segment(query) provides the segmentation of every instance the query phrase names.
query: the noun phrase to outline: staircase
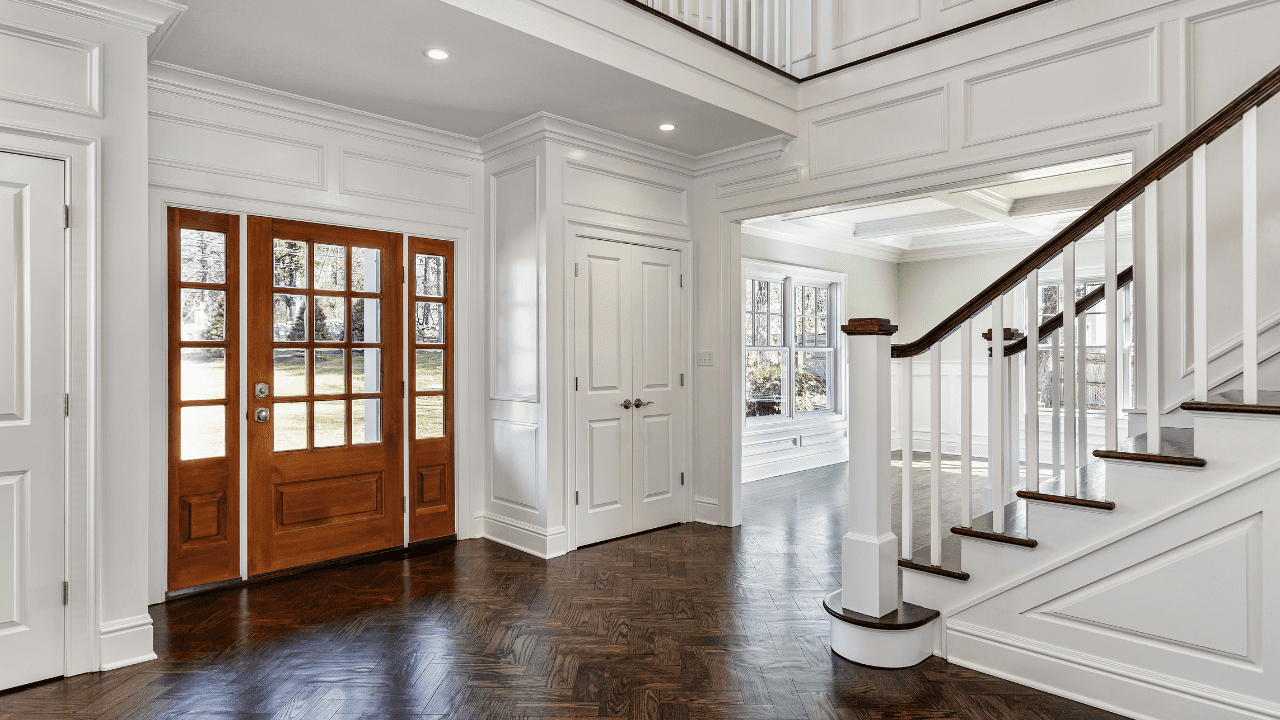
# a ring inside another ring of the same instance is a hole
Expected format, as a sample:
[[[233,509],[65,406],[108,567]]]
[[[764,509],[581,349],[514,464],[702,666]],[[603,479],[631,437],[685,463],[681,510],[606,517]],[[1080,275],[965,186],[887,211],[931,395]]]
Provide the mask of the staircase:
[[[850,357],[850,518],[843,544],[843,588],[827,598],[834,652],[857,662],[884,667],[905,667],[935,653],[963,665],[1135,718],[1280,718],[1280,668],[1265,656],[1280,652],[1280,565],[1272,557],[1280,545],[1280,395],[1259,387],[1259,262],[1273,255],[1280,238],[1259,234],[1259,149],[1259,107],[1280,90],[1278,67],[927,334],[912,343],[890,344],[895,327],[882,318],[853,319],[845,327]],[[1171,428],[1162,402],[1180,378],[1163,377],[1162,334],[1183,325],[1183,309],[1161,302],[1160,243],[1183,241],[1181,232],[1161,232],[1158,183],[1189,162],[1189,271],[1193,394]],[[1238,125],[1243,149],[1234,159],[1242,188],[1240,263],[1230,280],[1209,282],[1208,257],[1222,250],[1208,234],[1208,163],[1213,141]],[[959,344],[961,361],[960,525],[942,527],[941,362],[943,341]],[[1212,393],[1209,378],[1209,294],[1232,293],[1243,305],[1237,389]],[[1061,312],[1041,324],[1041,270],[1060,261],[1064,288],[1076,287],[1076,242],[1102,227],[1106,283],[1090,293],[1062,292]],[[1136,307],[1138,399],[1146,406],[1145,432],[1121,438],[1120,290],[1126,287],[1141,301]],[[1091,403],[1085,361],[1086,309],[1105,306],[1105,447],[1088,454],[1086,410]],[[930,466],[924,489],[912,467],[912,361],[923,356],[931,363]],[[973,472],[973,370],[976,332],[987,347],[989,432],[986,479]],[[890,358],[901,359],[898,415],[903,440],[900,532],[893,533]],[[1117,216],[1133,207],[1136,266],[1117,268]],[[916,544],[912,509],[918,493],[929,492],[929,542]],[[989,484],[992,512],[972,508],[974,482]],[[1041,381],[1041,344],[1048,345],[1052,382]],[[1053,426],[1041,427],[1041,407],[1049,407]],[[1054,450],[1042,458],[1041,439],[1048,433]]]

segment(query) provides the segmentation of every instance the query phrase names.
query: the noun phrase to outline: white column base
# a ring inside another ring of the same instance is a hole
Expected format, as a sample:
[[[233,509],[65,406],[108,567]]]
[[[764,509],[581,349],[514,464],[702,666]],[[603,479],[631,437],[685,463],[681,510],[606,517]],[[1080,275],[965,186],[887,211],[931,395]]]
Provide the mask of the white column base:
[[[881,617],[898,607],[898,537],[891,533],[880,536],[862,535],[849,532],[842,539],[842,576],[844,589],[848,590],[842,605],[832,605],[874,617]]]
[[[934,619],[916,628],[904,630],[883,630],[864,627],[830,615],[832,650],[838,655],[855,663],[880,668],[902,668],[916,665],[932,655],[934,646]],[[841,590],[836,590],[827,597],[826,602],[829,607],[841,607]]]

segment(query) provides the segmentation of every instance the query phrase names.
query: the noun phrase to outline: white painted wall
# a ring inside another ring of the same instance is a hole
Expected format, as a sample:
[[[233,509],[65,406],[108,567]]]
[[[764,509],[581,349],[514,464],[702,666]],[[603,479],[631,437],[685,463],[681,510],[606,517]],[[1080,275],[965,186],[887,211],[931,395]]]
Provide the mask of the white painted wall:
[[[167,206],[180,206],[242,216],[242,243],[249,214],[447,239],[455,242],[456,412],[455,525],[459,538],[471,537],[473,509],[479,504],[483,463],[483,367],[469,359],[484,356],[484,278],[482,274],[483,180],[479,146],[475,141],[163,65],[151,65],[149,78],[150,170],[148,274],[150,321],[143,346],[152,367],[165,368],[167,347],[166,304]],[[167,377],[160,371],[144,378],[150,413],[149,429],[150,461],[148,496],[150,500],[149,601],[162,602],[166,586],[167,518]],[[246,572],[247,441],[242,433],[241,480],[242,572]],[[246,379],[239,388],[242,406],[250,407]],[[242,349],[248,331],[242,315]]]

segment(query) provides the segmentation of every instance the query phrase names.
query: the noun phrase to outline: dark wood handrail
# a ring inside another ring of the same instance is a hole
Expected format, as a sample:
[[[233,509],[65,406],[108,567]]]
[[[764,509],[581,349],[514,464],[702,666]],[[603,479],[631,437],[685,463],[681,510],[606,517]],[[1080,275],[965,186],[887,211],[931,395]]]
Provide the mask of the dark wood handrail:
[[[1280,91],[1280,67],[1277,67],[1230,103],[1170,148],[1018,264],[920,338],[912,342],[892,345],[892,357],[900,358],[920,355],[961,327],[964,321],[976,315],[992,302],[1021,282],[1031,271],[1042,267],[1068,245],[1081,239],[1102,224],[1107,216],[1137,199],[1149,185],[1167,176],[1189,158],[1197,148],[1219,137],[1238,122],[1248,110],[1266,101]]]
[[[1096,289],[1077,300],[1075,312],[1077,316],[1084,313],[1098,303],[1102,301],[1105,295],[1105,285]],[[1042,340],[1064,325],[1064,313],[1060,312],[1039,326],[1037,340]],[[1004,353],[1006,357],[1017,354],[1026,350],[1028,339],[1024,337],[1005,346]],[[1133,268],[1129,267],[1117,274],[1117,288],[1124,287],[1133,281]]]

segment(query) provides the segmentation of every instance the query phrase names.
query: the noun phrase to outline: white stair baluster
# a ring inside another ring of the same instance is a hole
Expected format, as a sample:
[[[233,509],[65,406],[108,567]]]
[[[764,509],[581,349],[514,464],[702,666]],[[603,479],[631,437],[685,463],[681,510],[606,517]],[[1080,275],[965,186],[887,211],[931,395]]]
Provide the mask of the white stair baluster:
[[[1104,274],[1105,312],[1104,316],[1105,336],[1105,449],[1116,450],[1118,442],[1118,382],[1119,350],[1118,335],[1120,322],[1119,315],[1117,268],[1117,212],[1109,213],[1104,222]]]
[[[941,396],[942,392],[941,367],[942,343],[938,342],[930,349],[931,381],[931,483],[930,528],[930,563],[936,567],[942,564],[941,553],[942,530],[941,525],[941,415],[942,409]]]
[[[1255,105],[1246,112],[1243,119],[1243,181],[1242,290],[1243,312],[1243,386],[1244,404],[1258,405],[1258,271],[1258,141],[1257,118],[1258,109]]]
[[[1061,395],[1061,328],[1056,328],[1052,333],[1051,360],[1051,386],[1049,402],[1051,409],[1051,438],[1052,470],[1055,478],[1062,472],[1061,453],[1062,424],[1061,407],[1062,402]]]
[[[1078,438],[1077,467],[1083,467],[1088,464],[1088,376],[1087,353],[1087,313],[1081,313],[1077,318],[1077,416]]]
[[[1063,476],[1064,480],[1064,494],[1070,498],[1076,495],[1077,446],[1076,369],[1076,330],[1075,314],[1076,308],[1075,285],[1075,243],[1067,245],[1062,251],[1063,281],[1063,339],[1064,343],[1063,360],[1064,440],[1063,448],[1064,454]]]
[[[1208,400],[1208,339],[1207,256],[1207,145],[1202,145],[1195,150],[1191,161],[1192,169],[1192,273],[1194,400],[1203,402]]]
[[[1144,309],[1143,328],[1144,338],[1147,442],[1147,453],[1159,454],[1162,447],[1161,429],[1162,415],[1162,389],[1160,383],[1160,324],[1161,308],[1159,275],[1160,271],[1158,229],[1159,212],[1158,197],[1158,183],[1154,182],[1145,189],[1143,196],[1143,245],[1144,255],[1142,272]]]
[[[912,416],[913,406],[912,388],[913,382],[913,359],[905,356],[900,365],[900,406],[899,413],[902,454],[901,485],[901,519],[900,552],[904,559],[911,560],[913,548],[912,506],[913,422]]]
[[[973,514],[971,502],[972,498],[972,370],[973,366],[972,319],[964,321],[961,330],[961,407],[960,412],[961,474],[960,523],[961,527],[971,527]]]
[[[1039,428],[1038,397],[1038,348],[1039,344],[1038,313],[1038,270],[1032,270],[1026,280],[1027,304],[1027,329],[1026,348],[1024,357],[1026,397],[1026,489],[1032,492],[1037,492],[1039,487]]]
[[[988,474],[992,495],[992,530],[997,533],[1004,533],[1004,511],[1005,499],[1004,490],[1003,449],[1005,406],[1004,398],[1005,386],[1003,352],[1004,321],[1003,297],[998,297],[991,304],[990,374],[989,391],[992,411],[989,416],[990,427],[988,435]]]

